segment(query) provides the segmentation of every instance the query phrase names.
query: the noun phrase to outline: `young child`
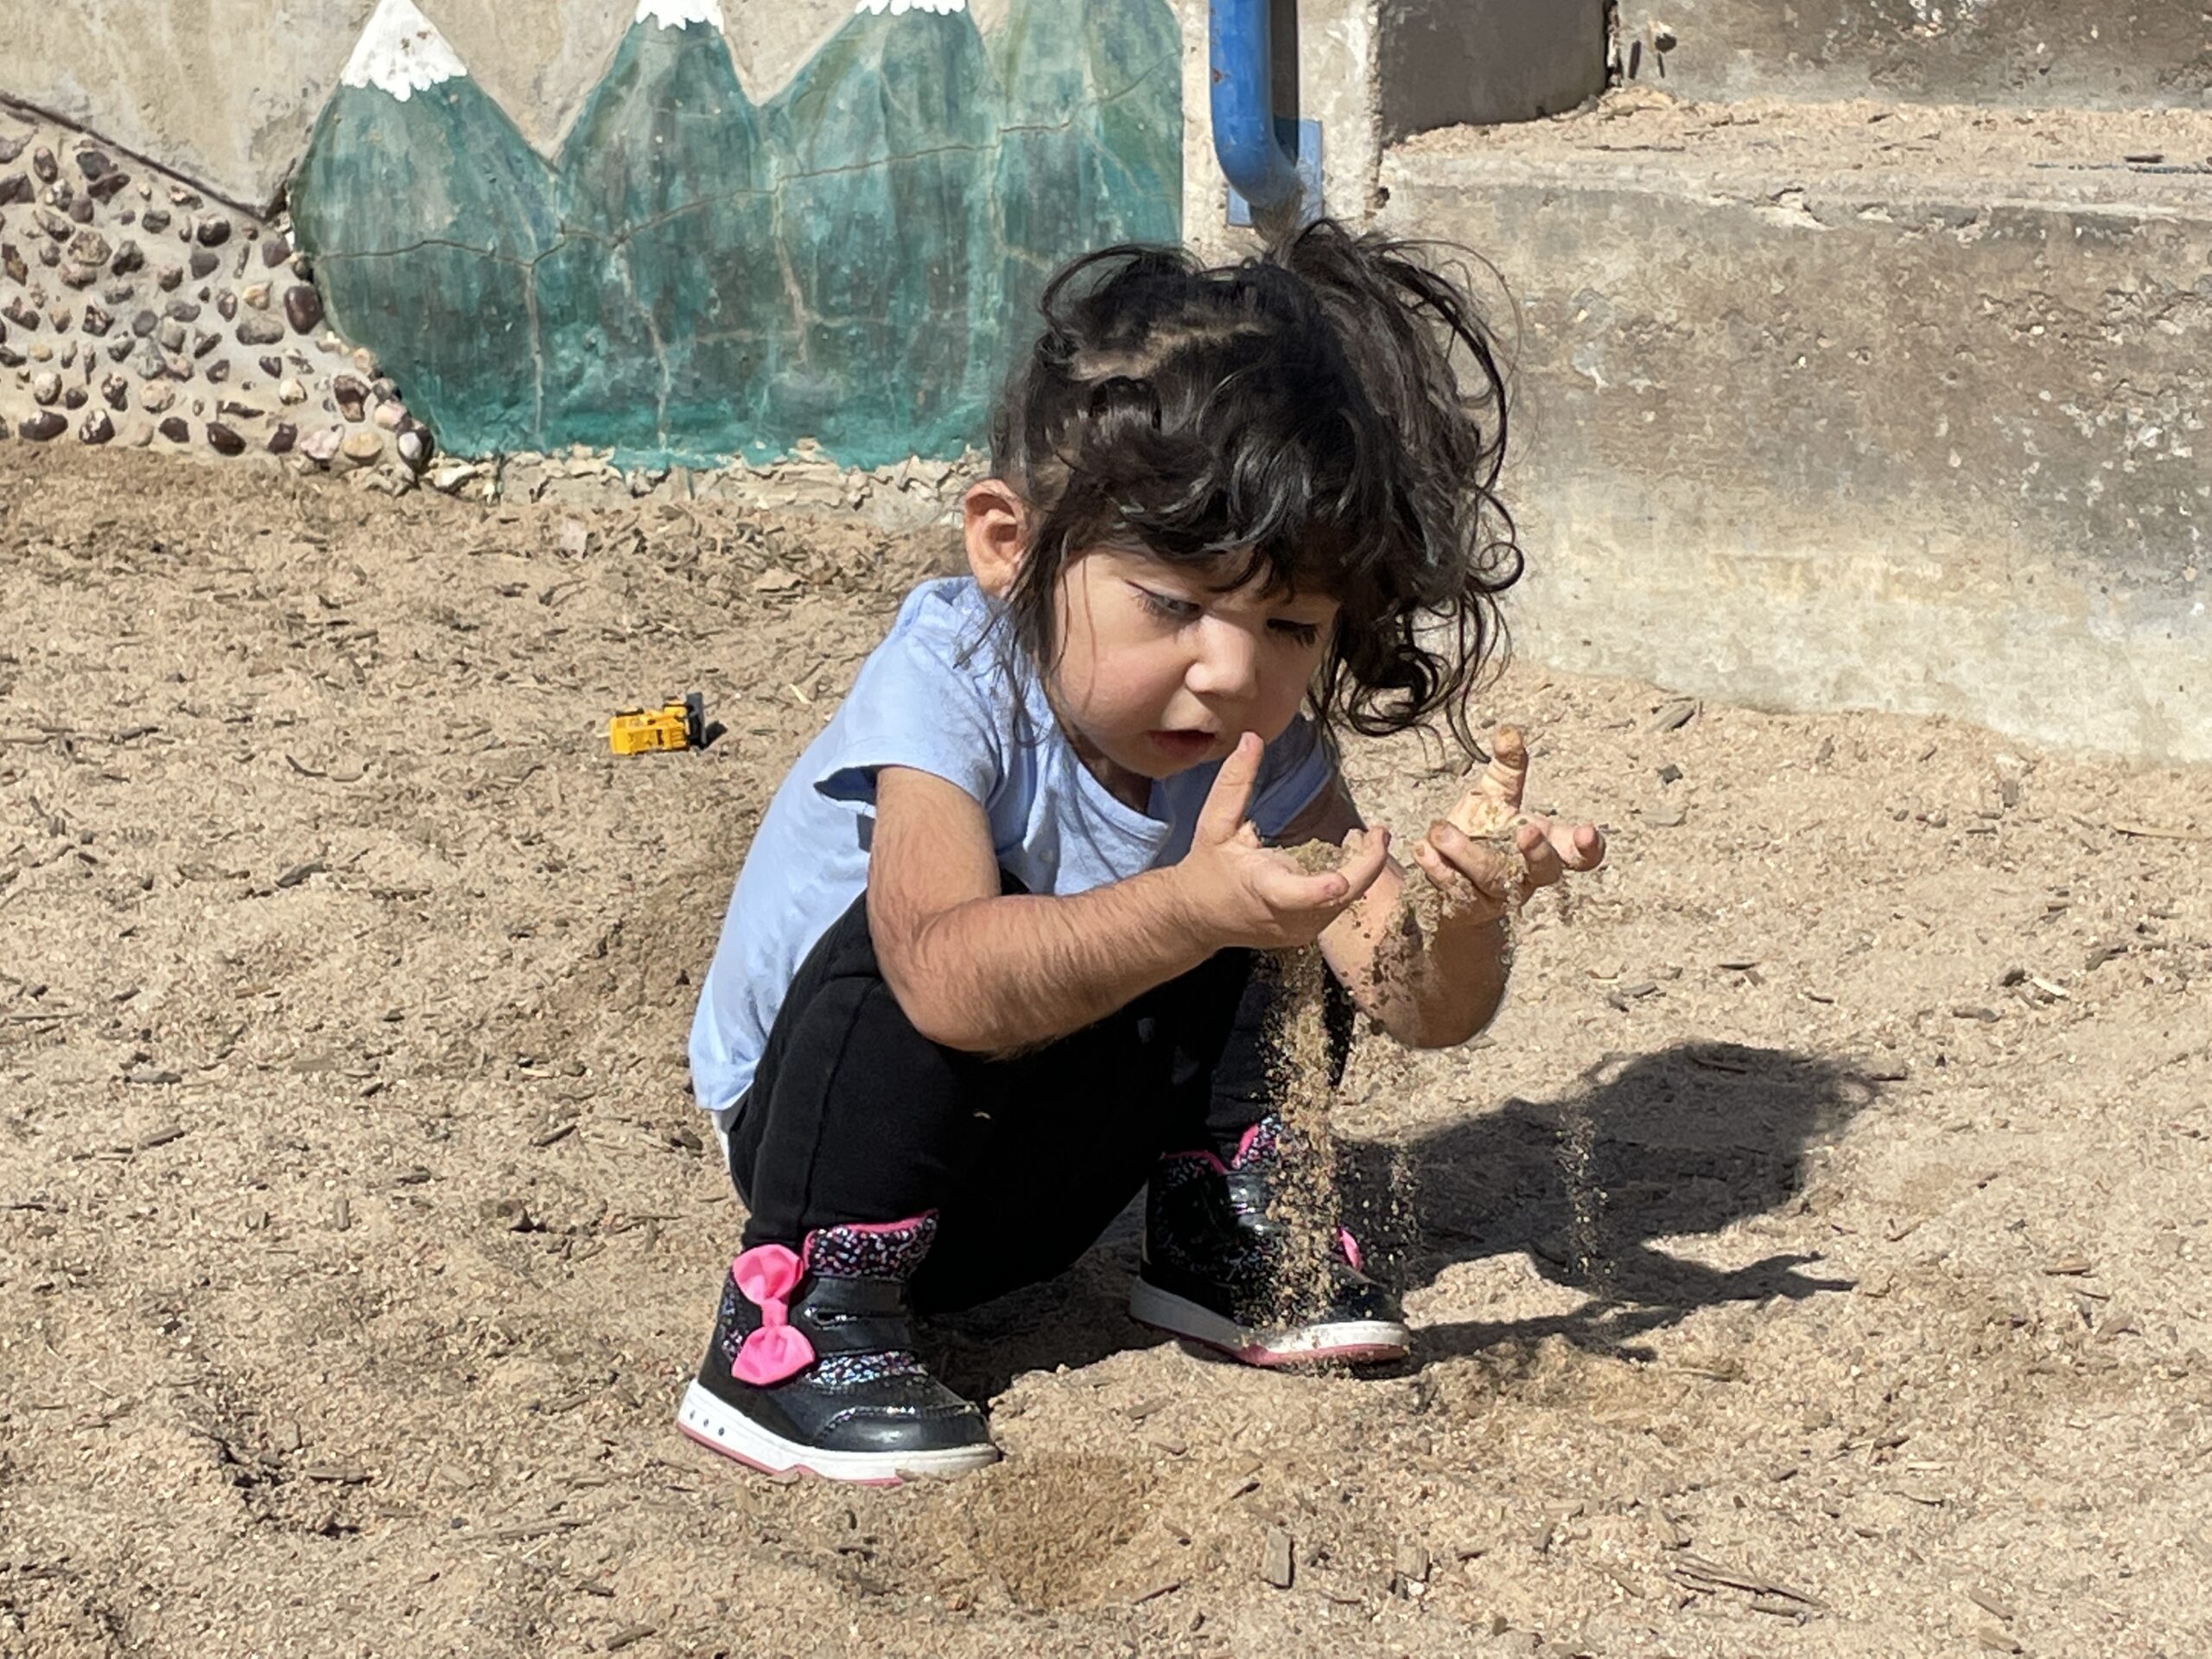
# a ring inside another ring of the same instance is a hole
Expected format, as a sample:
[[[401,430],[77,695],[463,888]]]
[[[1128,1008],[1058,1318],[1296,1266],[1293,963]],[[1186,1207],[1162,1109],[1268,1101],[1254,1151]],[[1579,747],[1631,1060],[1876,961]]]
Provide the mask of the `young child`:
[[[1262,953],[1319,942],[1329,969],[1338,1066],[1356,1006],[1408,1045],[1451,1046],[1484,1027],[1503,994],[1508,860],[1440,821],[1414,851],[1440,918],[1426,930],[1393,925],[1402,881],[1384,830],[1365,830],[1336,764],[1336,731],[1389,734],[1444,717],[1468,748],[1464,702],[1497,636],[1493,598],[1520,574],[1509,521],[1491,495],[1504,433],[1503,391],[1484,329],[1465,296],[1403,245],[1321,222],[1269,255],[1207,270],[1178,250],[1119,247],[1077,261],[1046,292],[1043,334],[1003,397],[989,477],[963,498],[969,576],[921,585],[776,795],[743,864],[690,1039],[696,1090],[719,1125],[749,1218],[680,1427],[750,1465],[868,1482],[969,1469],[996,1457],[981,1412],[934,1380],[911,1352],[910,1314],[963,1307],[1066,1269],[1149,1182],[1136,1319],[1256,1363],[1402,1357],[1408,1333],[1392,1296],[1363,1274],[1351,1238],[1306,1306],[1279,1307],[1269,1197],[1300,1151],[1274,1117],[1267,1025],[1280,988]],[[1533,821],[1518,833],[1530,887],[1600,861],[1597,830]],[[1478,789],[1518,806],[1526,752],[1502,741]],[[1312,874],[1275,848],[1320,838],[1344,847],[1341,868]]]

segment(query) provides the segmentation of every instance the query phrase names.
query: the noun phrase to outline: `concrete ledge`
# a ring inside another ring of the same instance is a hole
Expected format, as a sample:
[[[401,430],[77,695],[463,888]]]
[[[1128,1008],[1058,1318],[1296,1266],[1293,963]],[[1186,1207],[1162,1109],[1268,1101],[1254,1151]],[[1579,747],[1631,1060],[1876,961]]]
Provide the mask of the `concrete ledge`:
[[[1518,303],[1518,457],[1508,476],[1526,527],[1531,575],[1514,613],[1523,646],[1564,666],[1631,675],[1770,707],[1945,712],[2040,741],[2080,741],[2147,758],[2212,761],[2211,461],[2203,430],[2212,367],[2212,178],[2124,165],[2123,154],[2212,156],[2212,118],[1676,106],[1630,94],[1586,116],[1524,128],[1433,135],[1385,156],[1390,227],[1464,242],[1494,260]]]

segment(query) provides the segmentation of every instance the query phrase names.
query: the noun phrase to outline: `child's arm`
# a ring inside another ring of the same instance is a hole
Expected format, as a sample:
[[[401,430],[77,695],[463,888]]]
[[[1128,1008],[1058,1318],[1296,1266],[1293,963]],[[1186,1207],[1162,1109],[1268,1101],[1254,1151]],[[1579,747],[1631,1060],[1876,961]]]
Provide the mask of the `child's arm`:
[[[1437,892],[1433,923],[1424,931],[1400,902],[1407,881],[1415,879],[1393,859],[1367,890],[1320,938],[1325,957],[1358,1007],[1402,1043],[1417,1047],[1446,1047],[1466,1040],[1489,1025],[1502,1000],[1507,973],[1505,927],[1515,870],[1501,848],[1472,839],[1446,821],[1438,820],[1413,850],[1422,875]],[[1602,863],[1605,841],[1592,824],[1568,827],[1530,815],[1516,834],[1528,893]],[[1349,792],[1339,784],[1292,824],[1281,839],[1287,842],[1319,838],[1359,850],[1379,832],[1366,832]],[[1501,742],[1476,791],[1518,811],[1526,786],[1526,749]]]
[[[1065,896],[1002,895],[986,815],[971,796],[950,782],[919,770],[887,766],[878,772],[867,899],[872,938],[887,982],[914,1027],[937,1043],[973,1052],[1006,1052],[1052,1040],[1084,1027],[1228,947],[1281,948],[1312,943],[1384,869],[1388,836],[1378,835],[1340,870],[1307,876],[1284,855],[1262,847],[1243,817],[1263,748],[1248,734],[1218,773],[1183,861],[1086,893]]]

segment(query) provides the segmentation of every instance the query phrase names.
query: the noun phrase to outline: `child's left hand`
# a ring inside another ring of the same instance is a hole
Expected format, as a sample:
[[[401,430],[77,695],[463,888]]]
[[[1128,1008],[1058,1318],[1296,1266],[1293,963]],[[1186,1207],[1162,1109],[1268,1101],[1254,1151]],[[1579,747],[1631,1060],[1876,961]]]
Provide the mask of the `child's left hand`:
[[[1542,816],[1522,812],[1529,758],[1521,733],[1511,728],[1499,728],[1494,736],[1491,764],[1446,817],[1432,823],[1425,838],[1413,843],[1413,857],[1440,896],[1446,922],[1471,924],[1495,922],[1540,888],[1559,883],[1568,871],[1584,873],[1599,868],[1605,855],[1604,837],[1592,823],[1567,826]],[[1500,841],[1508,824],[1525,874]],[[1462,825],[1480,829],[1498,825],[1497,836],[1472,836]]]

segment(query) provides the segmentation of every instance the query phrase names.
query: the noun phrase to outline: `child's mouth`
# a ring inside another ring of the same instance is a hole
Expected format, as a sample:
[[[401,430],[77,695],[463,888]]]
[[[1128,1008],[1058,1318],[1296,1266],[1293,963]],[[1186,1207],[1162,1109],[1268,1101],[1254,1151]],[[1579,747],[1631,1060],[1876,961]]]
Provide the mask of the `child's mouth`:
[[[1161,729],[1147,733],[1147,741],[1164,755],[1181,765],[1193,764],[1205,758],[1218,743],[1218,734],[1193,729]]]

